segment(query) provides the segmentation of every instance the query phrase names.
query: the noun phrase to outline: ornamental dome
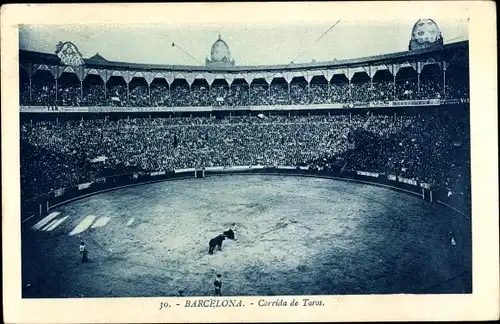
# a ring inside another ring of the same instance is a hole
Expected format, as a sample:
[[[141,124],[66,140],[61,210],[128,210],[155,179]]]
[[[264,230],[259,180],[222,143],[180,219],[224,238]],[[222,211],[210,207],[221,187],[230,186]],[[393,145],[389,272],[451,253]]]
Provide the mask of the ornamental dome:
[[[228,46],[226,42],[220,38],[220,34],[218,39],[212,46],[210,53],[210,57],[206,59],[207,66],[234,66],[234,61],[231,57],[230,51]]]
[[[430,19],[419,19],[414,25],[412,30],[410,43],[409,46],[409,50],[416,50],[431,47],[443,45],[443,39],[442,34],[438,26],[434,20]]]

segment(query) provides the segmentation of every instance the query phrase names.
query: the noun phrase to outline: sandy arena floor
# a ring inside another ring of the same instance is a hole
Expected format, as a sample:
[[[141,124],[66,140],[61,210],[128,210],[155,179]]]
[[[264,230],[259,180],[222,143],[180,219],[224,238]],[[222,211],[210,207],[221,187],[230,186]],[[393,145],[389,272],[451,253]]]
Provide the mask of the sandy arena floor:
[[[213,280],[217,272],[223,275],[223,295],[379,294],[398,293],[471,293],[471,236],[470,221],[440,205],[427,203],[416,197],[388,189],[356,183],[314,178],[253,175],[228,175],[197,179],[170,181],[122,189],[89,197],[54,209],[46,219],[33,219],[23,225],[23,297],[133,297],[174,296],[180,290],[184,290],[186,296],[208,296],[213,294]],[[234,222],[238,224],[237,241],[225,240],[221,251],[208,256],[208,241],[228,228]],[[78,248],[80,240],[85,240],[89,253],[90,263],[80,263]],[[449,229],[457,233],[457,246],[451,246],[447,235]]]

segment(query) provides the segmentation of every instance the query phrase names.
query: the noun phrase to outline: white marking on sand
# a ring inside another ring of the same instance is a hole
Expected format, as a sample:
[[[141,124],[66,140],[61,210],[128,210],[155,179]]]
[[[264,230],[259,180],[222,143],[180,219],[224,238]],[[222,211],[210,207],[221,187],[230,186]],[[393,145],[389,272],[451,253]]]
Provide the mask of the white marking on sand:
[[[58,220],[52,225],[49,227],[43,230],[48,231],[52,231],[56,228],[68,218],[68,216],[66,216]]]
[[[34,230],[38,230],[46,225],[54,219],[61,213],[58,212],[53,212],[41,220],[32,227]]]
[[[102,217],[95,221],[91,228],[103,227],[104,226],[110,221],[110,218],[108,217]]]
[[[89,215],[91,216],[88,216],[84,219],[74,228],[72,232],[69,233],[70,236],[72,236],[76,234],[79,234],[83,232],[89,228],[97,217],[98,216]]]
[[[134,222],[134,218],[132,218],[127,222],[127,226],[133,225],[131,224]]]
[[[54,220],[40,230],[45,231],[51,226],[54,225],[57,221],[57,220],[58,219]]]

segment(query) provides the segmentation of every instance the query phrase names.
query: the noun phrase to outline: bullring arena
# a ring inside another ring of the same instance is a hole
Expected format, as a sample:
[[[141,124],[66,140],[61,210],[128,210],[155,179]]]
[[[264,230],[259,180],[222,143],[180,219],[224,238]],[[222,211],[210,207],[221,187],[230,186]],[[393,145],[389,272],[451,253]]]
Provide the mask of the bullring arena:
[[[70,40],[56,44],[54,53],[43,53],[36,28],[20,30],[20,44],[28,44],[19,51],[20,163],[22,242],[22,291],[25,298],[124,297],[194,296],[213,296],[216,274],[222,275],[222,295],[303,295],[472,293],[469,67],[468,40],[449,42],[432,19],[419,19],[411,30],[411,39],[397,52],[348,58],[317,62],[274,65],[238,65],[225,40],[219,34],[204,65],[171,65],[113,61],[111,52],[98,54],[95,46],[85,47],[85,54]],[[232,228],[236,239],[225,238],[220,249],[209,255],[209,241]],[[170,53],[187,55],[172,41]],[[142,34],[142,28],[130,28],[130,33]],[[342,26],[332,25],[323,35]],[[84,26],[74,33],[86,33]]]
[[[51,209],[52,221],[64,220],[55,226],[39,226],[50,222],[32,220],[24,230],[23,237],[30,237],[29,244],[23,245],[23,291],[25,296],[58,297],[172,296],[182,289],[186,295],[199,296],[212,295],[212,280],[216,273],[222,273],[224,280],[224,295],[362,294],[471,292],[471,243],[468,235],[470,222],[447,207],[426,202],[414,195],[367,184],[312,177],[246,174],[168,181],[125,188],[95,195]],[[236,241],[225,240],[221,251],[208,255],[208,240],[233,224],[237,223]],[[89,263],[81,264],[73,246],[77,246],[82,239],[89,245]],[[456,233],[457,246],[450,246],[447,234],[451,230]]]

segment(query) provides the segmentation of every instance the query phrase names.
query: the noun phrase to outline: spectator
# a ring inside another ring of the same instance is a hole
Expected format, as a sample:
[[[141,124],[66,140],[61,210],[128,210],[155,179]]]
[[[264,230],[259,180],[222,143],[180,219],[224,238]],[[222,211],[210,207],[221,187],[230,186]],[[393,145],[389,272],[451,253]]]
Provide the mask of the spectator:
[[[446,115],[438,116],[431,114],[394,116],[390,115],[338,115],[328,116],[315,114],[307,116],[234,116],[222,118],[201,117],[108,119],[102,118],[74,121],[37,121],[33,123],[23,122],[21,126],[21,186],[24,199],[33,198],[58,189],[92,181],[104,176],[116,173],[131,172],[171,171],[176,169],[243,165],[286,166],[313,165],[330,168],[340,162],[347,169],[373,171],[402,176],[419,180],[458,192],[468,186],[469,168],[469,137],[466,119]]]

